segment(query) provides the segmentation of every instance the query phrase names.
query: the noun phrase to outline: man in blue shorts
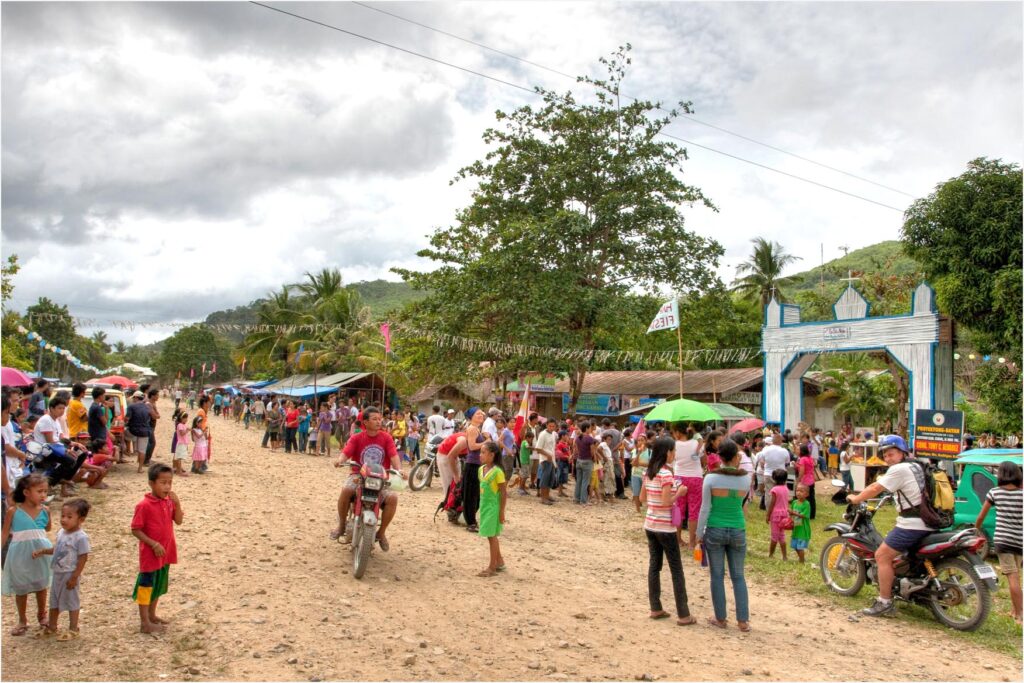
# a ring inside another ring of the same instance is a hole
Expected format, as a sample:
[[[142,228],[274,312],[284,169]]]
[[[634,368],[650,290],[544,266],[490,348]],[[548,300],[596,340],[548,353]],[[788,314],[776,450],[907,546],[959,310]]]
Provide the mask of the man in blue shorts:
[[[908,461],[909,453],[906,443],[901,436],[889,435],[882,438],[879,444],[879,451],[888,466],[887,471],[859,494],[847,496],[847,501],[855,505],[869,499],[876,498],[884,492],[892,493],[899,513],[895,526],[875,553],[878,571],[879,597],[871,607],[862,610],[863,614],[870,616],[882,616],[893,613],[895,609],[892,598],[894,575],[894,561],[900,554],[912,551],[924,537],[936,531],[927,526],[920,517],[919,508],[925,483],[921,469]]]

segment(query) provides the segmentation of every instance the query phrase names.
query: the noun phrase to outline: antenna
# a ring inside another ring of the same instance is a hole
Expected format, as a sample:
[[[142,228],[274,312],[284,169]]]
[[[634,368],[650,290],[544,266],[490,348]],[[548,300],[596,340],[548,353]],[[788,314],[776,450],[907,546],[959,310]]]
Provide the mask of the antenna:
[[[838,247],[844,253],[844,257],[847,256],[850,249],[850,247],[846,245],[843,245]]]

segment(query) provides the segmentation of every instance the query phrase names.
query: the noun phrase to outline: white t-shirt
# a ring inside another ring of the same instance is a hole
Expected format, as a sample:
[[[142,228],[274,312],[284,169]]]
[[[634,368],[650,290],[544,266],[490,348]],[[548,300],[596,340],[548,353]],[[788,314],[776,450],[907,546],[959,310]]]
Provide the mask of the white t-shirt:
[[[741,450],[740,455],[740,462],[739,469],[741,469],[752,474],[754,473],[754,466],[753,462],[750,457],[746,452]]]
[[[674,472],[675,476],[701,478],[703,475],[699,454],[699,442],[695,439],[690,439],[685,441],[676,441],[675,446],[675,451]]]
[[[54,442],[60,439],[61,430],[58,421],[51,417],[48,413],[38,419],[32,435],[34,440],[41,444],[48,443],[43,432],[51,432]]]
[[[790,452],[786,449],[780,446],[772,444],[764,448],[761,454],[763,459],[764,465],[763,471],[766,478],[771,478],[773,472],[777,469],[782,469],[787,470],[791,461]]]
[[[554,456],[557,439],[557,433],[548,431],[546,428],[537,437],[534,445],[536,458],[531,455],[531,459],[536,459],[548,461],[554,462]],[[542,455],[539,450],[547,451],[551,455]]]
[[[22,462],[16,458],[11,456],[5,456],[8,482],[13,490],[15,484],[23,475],[23,469]],[[11,422],[9,419],[7,424],[0,427],[0,431],[2,431],[3,441],[6,444],[16,448],[17,440],[17,435],[14,430]]]
[[[917,478],[915,472],[919,471],[916,466],[906,462],[903,462],[892,466],[875,481],[880,484],[888,491],[894,494],[897,507],[900,511],[910,508],[916,509],[921,501],[921,489],[922,483]],[[928,526],[918,517],[907,517],[897,516],[896,527],[911,530],[929,530]],[[896,495],[897,490],[900,494]]]
[[[440,435],[443,431],[445,426],[445,418],[439,414],[434,414],[427,418],[428,433],[431,437]]]
[[[174,392],[174,398],[179,401],[182,397],[182,393],[179,389]]]
[[[482,426],[482,432],[490,434],[492,441],[497,442],[499,437],[496,425],[496,421],[492,417],[487,417]]]
[[[848,451],[844,450],[840,455],[839,460],[840,463],[839,468],[840,471],[850,471],[850,465],[848,459],[850,456]]]
[[[440,434],[445,437],[451,436],[454,432],[455,426],[454,420],[445,417],[443,428]]]

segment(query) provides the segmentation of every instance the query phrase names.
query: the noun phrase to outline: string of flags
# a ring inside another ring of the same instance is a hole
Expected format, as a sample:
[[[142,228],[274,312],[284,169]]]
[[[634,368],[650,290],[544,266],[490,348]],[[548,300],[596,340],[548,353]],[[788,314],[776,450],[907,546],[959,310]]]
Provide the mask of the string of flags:
[[[115,370],[115,368],[109,368],[102,370],[95,366],[84,362],[73,354],[70,350],[62,348],[51,343],[42,338],[38,333],[29,330],[22,325],[18,325],[17,329],[19,333],[25,335],[29,341],[44,350],[50,351],[64,358],[77,368],[90,371],[97,374],[106,374]]]

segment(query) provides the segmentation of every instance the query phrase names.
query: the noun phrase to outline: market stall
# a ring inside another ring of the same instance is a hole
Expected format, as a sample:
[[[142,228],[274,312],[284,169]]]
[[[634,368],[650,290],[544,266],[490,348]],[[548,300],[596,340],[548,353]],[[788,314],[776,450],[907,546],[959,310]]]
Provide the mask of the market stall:
[[[878,443],[872,440],[851,443],[848,447],[851,451],[850,467],[855,492],[862,491],[871,484],[885,471],[887,467],[883,459],[878,456]]]

